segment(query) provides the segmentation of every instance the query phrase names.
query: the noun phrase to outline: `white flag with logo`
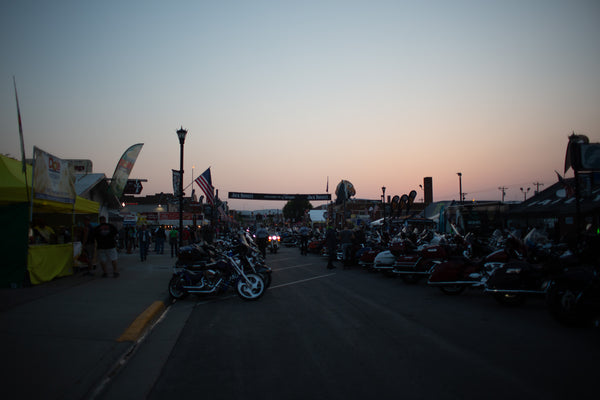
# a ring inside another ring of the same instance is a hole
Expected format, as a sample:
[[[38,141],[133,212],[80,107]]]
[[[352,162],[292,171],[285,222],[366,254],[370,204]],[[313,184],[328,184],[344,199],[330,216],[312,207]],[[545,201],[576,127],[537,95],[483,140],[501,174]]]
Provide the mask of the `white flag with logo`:
[[[74,204],[76,196],[75,185],[74,186],[75,179],[68,161],[63,160],[34,146],[34,164],[33,189],[35,198],[45,199],[60,202]]]

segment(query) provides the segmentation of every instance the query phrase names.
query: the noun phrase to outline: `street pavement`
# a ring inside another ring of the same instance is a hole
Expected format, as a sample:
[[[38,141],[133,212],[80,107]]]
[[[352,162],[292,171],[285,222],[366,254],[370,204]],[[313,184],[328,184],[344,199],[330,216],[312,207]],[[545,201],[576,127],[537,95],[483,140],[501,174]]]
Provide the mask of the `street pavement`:
[[[169,305],[168,285],[175,260],[168,254],[160,255],[150,252],[146,261],[141,262],[139,254],[119,253],[119,277],[113,278],[109,265],[109,277],[103,278],[100,265],[91,277],[79,271],[73,275],[35,286],[15,289],[0,289],[0,351],[2,362],[0,373],[3,393],[21,398],[72,399],[84,399],[97,398],[103,389],[102,383],[117,373],[127,356],[133,353],[145,335]]]

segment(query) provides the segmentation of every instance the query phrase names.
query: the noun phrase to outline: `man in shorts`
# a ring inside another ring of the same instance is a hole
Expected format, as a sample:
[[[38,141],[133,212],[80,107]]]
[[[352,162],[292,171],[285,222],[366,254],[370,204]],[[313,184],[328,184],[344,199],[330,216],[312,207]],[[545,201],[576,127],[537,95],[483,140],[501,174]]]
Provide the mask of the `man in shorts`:
[[[107,277],[107,265],[109,260],[111,262],[113,270],[113,277],[117,278],[119,275],[117,267],[117,260],[118,256],[116,247],[118,232],[115,226],[106,222],[106,217],[102,216],[99,219],[100,224],[94,229],[94,236],[97,246],[97,255],[103,270],[103,274],[102,277]]]

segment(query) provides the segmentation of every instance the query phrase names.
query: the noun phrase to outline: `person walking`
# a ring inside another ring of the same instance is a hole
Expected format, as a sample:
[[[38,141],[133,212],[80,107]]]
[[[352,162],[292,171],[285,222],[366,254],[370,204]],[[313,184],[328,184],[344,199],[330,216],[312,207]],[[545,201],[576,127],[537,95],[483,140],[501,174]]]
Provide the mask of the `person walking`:
[[[333,264],[336,258],[337,244],[337,233],[333,227],[329,225],[326,231],[325,240],[328,253],[328,261],[327,268],[330,269],[336,268]]]
[[[299,230],[301,246],[301,255],[307,255],[308,251],[308,242],[310,234],[310,229],[305,225],[303,225]]]
[[[99,259],[103,272],[102,277],[107,277],[108,275],[107,269],[109,260],[111,262],[113,271],[113,277],[117,278],[119,274],[117,266],[117,262],[118,256],[116,246],[118,231],[114,225],[107,223],[105,216],[101,216],[99,219],[100,224],[94,229],[94,237],[96,242],[98,259]]]
[[[146,225],[143,224],[140,231],[138,232],[138,236],[140,252],[140,257],[141,261],[146,261],[151,239],[151,234]]]
[[[257,241],[257,245],[264,259],[265,257],[266,259],[266,250],[268,238],[268,232],[265,227],[261,224],[260,224],[255,234]]]

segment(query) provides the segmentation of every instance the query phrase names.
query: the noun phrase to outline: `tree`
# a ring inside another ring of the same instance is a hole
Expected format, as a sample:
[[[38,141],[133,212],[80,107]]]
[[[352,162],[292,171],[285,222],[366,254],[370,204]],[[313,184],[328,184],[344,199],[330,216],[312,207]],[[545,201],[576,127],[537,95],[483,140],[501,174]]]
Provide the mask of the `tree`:
[[[300,221],[304,215],[305,210],[311,210],[313,207],[310,202],[306,199],[294,199],[287,202],[283,209],[283,215],[285,219],[289,219],[295,222]]]

